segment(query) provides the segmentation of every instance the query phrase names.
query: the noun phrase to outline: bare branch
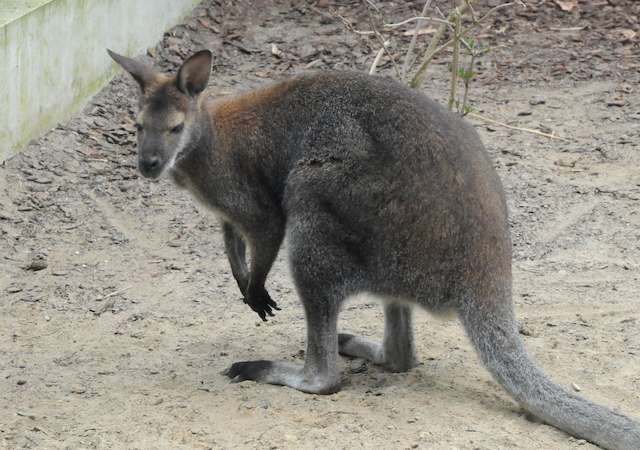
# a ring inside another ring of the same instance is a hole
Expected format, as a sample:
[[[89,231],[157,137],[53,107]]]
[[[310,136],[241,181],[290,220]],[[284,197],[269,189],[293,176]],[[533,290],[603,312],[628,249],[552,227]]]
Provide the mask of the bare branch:
[[[451,67],[451,78],[449,99],[448,106],[451,111],[455,102],[457,83],[458,79],[459,59],[460,40],[461,22],[461,14],[457,14],[455,17],[455,28],[453,42],[453,53]]]
[[[331,8],[329,11],[332,17],[338,18],[349,31],[359,35],[372,35],[376,33],[373,31],[366,31],[356,30],[353,26],[348,19],[337,13],[337,11]],[[317,11],[314,7],[313,9]]]
[[[437,44],[446,30],[447,24],[441,24],[425,52],[423,60],[416,73],[409,83],[411,87],[416,88],[422,85],[424,74],[429,64],[435,55],[446,48],[454,42],[453,38],[444,44],[436,48]],[[494,13],[498,10],[507,7],[513,6],[516,2],[503,3],[492,8],[484,15],[478,19],[468,28],[461,33],[461,37],[464,37]],[[465,13],[470,6],[473,0],[469,0],[459,8],[452,10],[447,18],[448,23],[452,21],[456,12],[461,15]]]
[[[436,48],[448,25],[447,23],[441,24],[436,33],[432,38],[426,51],[422,62],[416,73],[409,83],[412,88],[416,88],[422,85],[424,75],[429,64],[437,52],[449,45],[452,41],[449,42],[444,46]],[[466,4],[451,11],[445,21],[450,22],[454,19],[456,15],[463,15],[468,7]]]
[[[369,71],[369,75],[371,75],[375,74],[376,69],[385,51],[386,46],[390,45],[390,40],[386,40],[383,44],[382,48],[378,51]]]
[[[566,142],[571,142],[571,140],[551,134],[545,133],[540,131],[527,128],[513,126],[493,119],[491,119],[473,112],[469,112],[468,115],[469,117],[473,117],[486,122],[501,126],[506,128],[530,133],[546,137],[552,139],[560,140]]]
[[[474,24],[478,24],[484,21],[485,20],[498,10],[503,8],[508,7],[515,5],[516,2],[510,2],[502,4],[496,6],[492,8],[484,15],[478,19],[476,20]]]
[[[414,29],[414,33],[411,40],[407,51],[402,69],[402,80],[405,79],[408,71],[415,61],[414,52],[415,45],[417,41],[419,28],[422,24],[422,20],[417,20],[417,22]],[[432,0],[426,0],[426,1],[420,15],[424,16],[431,4]]]
[[[423,16],[418,16],[409,18],[400,22],[388,24],[384,24],[384,28],[390,28],[390,29],[399,27],[411,22],[416,21],[420,22],[425,21],[431,21],[439,23],[443,23],[453,25],[453,23],[451,23],[446,20],[433,17]]]
[[[365,0],[376,12],[380,12],[380,10],[378,6],[374,4],[371,0]]]
[[[387,41],[378,30],[374,21],[373,15],[369,10],[369,22],[374,35],[380,43],[382,51],[387,54],[391,62],[397,78],[400,79],[401,76],[394,56],[389,50],[390,40],[388,43]],[[381,14],[379,9],[373,4],[368,0],[367,3],[371,5],[374,9],[379,18],[381,18]]]

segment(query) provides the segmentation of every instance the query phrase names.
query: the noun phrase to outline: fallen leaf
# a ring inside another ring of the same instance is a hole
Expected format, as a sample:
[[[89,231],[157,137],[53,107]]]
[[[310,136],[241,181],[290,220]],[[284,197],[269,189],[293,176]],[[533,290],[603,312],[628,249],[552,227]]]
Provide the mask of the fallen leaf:
[[[570,12],[574,10],[577,5],[577,0],[554,0],[554,1],[563,11]]]
[[[282,58],[284,54],[282,50],[279,49],[275,43],[272,43],[271,46],[271,53],[278,58]]]
[[[631,29],[618,29],[617,32],[621,38],[623,43],[624,42],[633,40],[636,36],[637,32]]]

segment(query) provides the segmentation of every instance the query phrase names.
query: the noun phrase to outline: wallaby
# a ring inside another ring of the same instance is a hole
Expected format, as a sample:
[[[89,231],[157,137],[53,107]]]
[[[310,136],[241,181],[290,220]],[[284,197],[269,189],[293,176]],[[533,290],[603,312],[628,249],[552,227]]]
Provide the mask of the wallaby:
[[[456,312],[481,359],[496,380],[529,412],[555,427],[611,450],[640,450],[640,423],[583,399],[552,383],[529,357],[518,334],[511,298],[511,243],[503,187],[474,127],[418,92],[387,78],[352,72],[322,72],[303,75],[247,93],[209,101],[202,94],[209,81],[213,54],[205,49],[187,58],[175,76],[162,74],[140,62],[108,51],[112,58],[134,77],[141,88],[140,111],[137,117],[139,171],[148,179],[166,175],[220,217],[230,266],[246,303],[264,319],[278,308],[265,289],[265,281],[286,233],[291,271],[307,317],[307,347],[304,365],[282,361],[250,361],[233,363],[225,373],[234,381],[249,380],[288,386],[308,393],[329,394],[340,390],[340,378],[337,366],[339,353],[368,359],[395,372],[407,371],[416,365],[411,325],[412,306],[416,304],[433,313]],[[378,296],[384,301],[385,329],[381,345],[337,330],[338,315],[345,298],[364,292]],[[251,256],[247,265],[245,244]]]

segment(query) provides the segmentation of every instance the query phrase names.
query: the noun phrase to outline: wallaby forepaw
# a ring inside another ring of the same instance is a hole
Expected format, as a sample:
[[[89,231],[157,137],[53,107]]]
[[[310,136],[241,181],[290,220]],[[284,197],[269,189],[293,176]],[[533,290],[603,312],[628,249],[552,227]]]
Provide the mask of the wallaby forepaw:
[[[250,306],[253,311],[257,313],[262,320],[266,322],[267,320],[266,315],[274,316],[273,310],[280,310],[275,301],[269,295],[265,288],[262,288],[254,292],[249,291],[247,295],[244,297],[243,301]]]
[[[256,381],[260,380],[270,369],[272,365],[272,361],[262,360],[257,360],[255,361],[245,361],[233,363],[232,365],[222,372],[222,374],[230,378],[233,383],[249,380]]]

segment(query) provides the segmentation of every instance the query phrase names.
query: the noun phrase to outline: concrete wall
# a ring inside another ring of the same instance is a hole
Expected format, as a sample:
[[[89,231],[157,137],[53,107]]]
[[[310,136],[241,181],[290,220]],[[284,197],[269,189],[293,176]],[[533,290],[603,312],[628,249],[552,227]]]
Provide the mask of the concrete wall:
[[[140,53],[160,39],[164,31],[180,21],[200,1],[191,0],[29,0],[22,3],[29,6],[21,16],[14,11],[2,17],[2,7],[16,2],[12,0],[0,0],[0,161],[20,151],[30,139],[53,127],[76,111],[110,79],[116,69],[106,52],[107,47],[125,55],[134,55]]]

